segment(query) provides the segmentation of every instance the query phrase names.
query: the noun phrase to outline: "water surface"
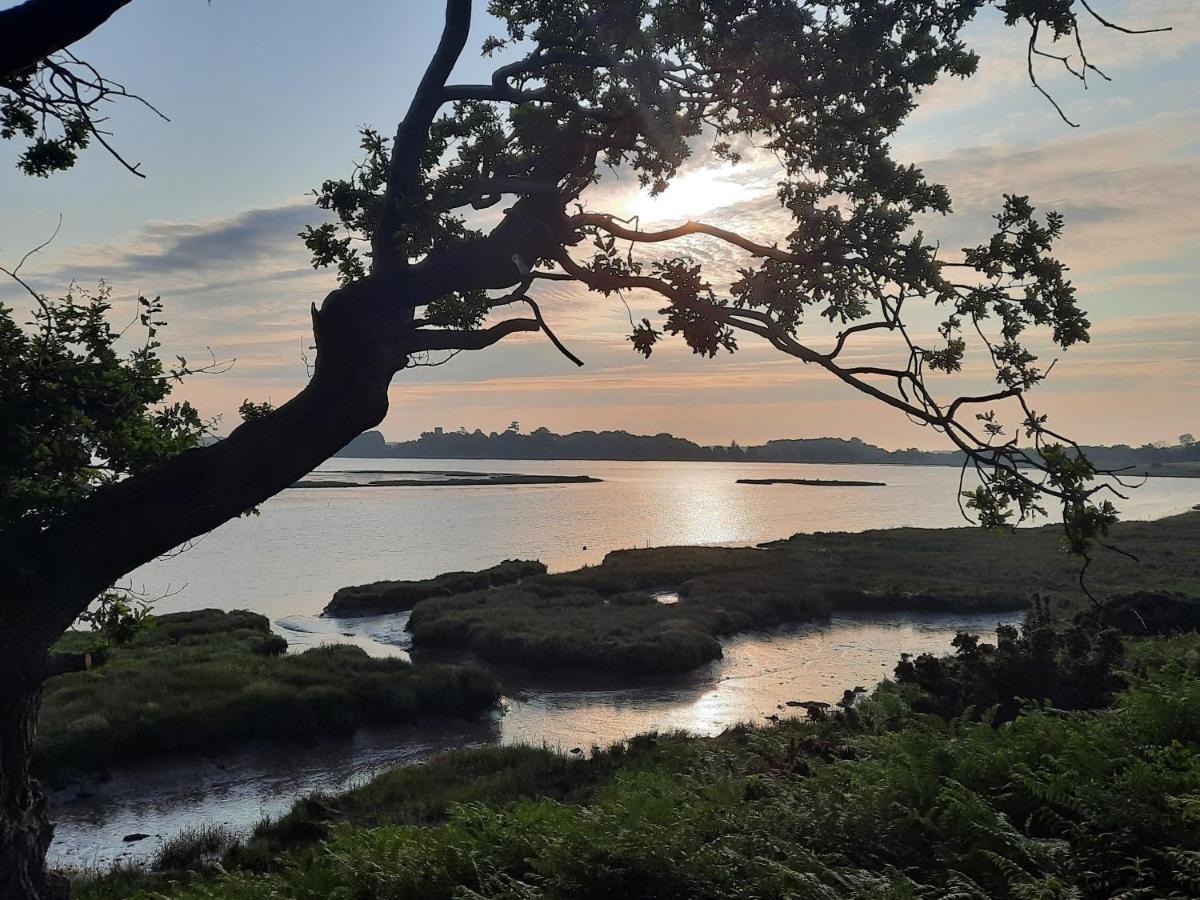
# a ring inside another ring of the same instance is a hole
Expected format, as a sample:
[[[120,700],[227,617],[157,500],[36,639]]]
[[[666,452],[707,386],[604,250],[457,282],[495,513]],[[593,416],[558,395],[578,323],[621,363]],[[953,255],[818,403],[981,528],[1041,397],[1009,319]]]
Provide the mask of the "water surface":
[[[747,545],[813,531],[850,531],[907,526],[942,528],[964,525],[957,503],[958,470],[952,467],[666,462],[334,459],[318,470],[515,472],[596,476],[604,481],[591,484],[449,487],[347,488],[336,490],[288,490],[263,504],[260,515],[227,522],[183,552],[140,568],[127,581],[152,596],[168,595],[156,605],[161,612],[207,607],[252,609],[275,619],[296,614],[316,615],[339,587],[383,579],[428,578],[446,571],[484,568],[507,558],[541,559],[555,572],[599,563],[608,551],[632,547],[707,544]],[[1118,506],[1125,518],[1150,519],[1187,510],[1200,502],[1200,479],[1151,479]],[[885,488],[736,484],[747,476],[883,481]]]
[[[263,504],[260,515],[228,522],[181,553],[140,568],[129,582],[159,600],[158,612],[206,607],[251,609],[266,614],[295,650],[330,642],[354,643],[377,655],[408,655],[407,614],[348,620],[321,619],[318,614],[337,587],[377,580],[427,578],[447,571],[484,568],[506,558],[540,559],[557,571],[598,564],[611,549],[687,544],[748,545],[801,532],[960,526],[957,470],[949,467],[663,462],[337,459],[326,464],[320,472],[474,471],[590,475],[604,480],[594,484],[289,490]],[[505,689],[504,714],[473,723],[431,723],[300,743],[256,745],[213,756],[188,755],[120,770],[106,783],[75,785],[52,798],[59,826],[50,854],[57,863],[77,865],[145,857],[183,826],[211,822],[246,829],[262,816],[278,814],[307,792],[343,789],[393,764],[416,761],[439,749],[486,743],[525,743],[586,752],[646,731],[684,730],[709,736],[737,723],[793,713],[786,700],[837,700],[847,688],[871,687],[890,672],[900,653],[946,652],[956,631],[992,632],[996,616],[836,616],[831,622],[735,636],[724,642],[724,658],[685,676],[591,680],[538,677],[497,670]],[[1149,519],[1185,511],[1200,502],[1200,479],[1152,479],[1119,505],[1124,518]],[[771,477],[882,481],[884,488],[737,484],[737,479]],[[130,845],[120,839],[132,831],[153,837]]]
[[[507,692],[502,712],[475,722],[432,721],[415,726],[360,731],[351,737],[259,744],[213,755],[185,754],[118,770],[108,782],[72,785],[52,798],[57,828],[50,859],[58,865],[105,865],[119,859],[146,859],[166,838],[191,825],[210,822],[247,830],[264,815],[279,815],[308,792],[344,790],[393,765],[415,762],[438,750],[492,743],[544,745],[566,752],[607,746],[643,732],[680,730],[711,736],[736,723],[797,714],[787,700],[837,701],[848,688],[870,687],[891,673],[899,653],[946,652],[958,630],[991,633],[998,621],[1013,620],[992,615],[884,617],[864,614],[834,617],[828,624],[795,626],[736,636],[724,643],[725,657],[686,676],[610,679],[547,678],[500,671]],[[405,617],[381,617],[363,633],[385,634]],[[152,837],[129,845],[121,838],[136,831]]]

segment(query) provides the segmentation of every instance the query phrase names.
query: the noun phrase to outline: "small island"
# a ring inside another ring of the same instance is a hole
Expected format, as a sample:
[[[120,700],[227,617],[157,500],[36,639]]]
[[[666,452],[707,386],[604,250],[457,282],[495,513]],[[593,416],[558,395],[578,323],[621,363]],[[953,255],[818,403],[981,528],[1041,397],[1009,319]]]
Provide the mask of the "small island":
[[[292,488],[309,489],[326,489],[372,487],[440,487],[541,485],[599,483],[603,480],[585,475],[536,475],[493,473],[461,473],[450,477],[432,478],[396,478],[365,481],[352,481],[333,479],[302,480],[294,484]],[[440,475],[445,473],[411,472],[398,472],[399,475]]]
[[[760,479],[744,478],[736,480],[738,484],[766,485],[785,484],[811,486],[864,487],[887,486],[886,483],[856,480],[840,480],[789,478],[766,478]]]

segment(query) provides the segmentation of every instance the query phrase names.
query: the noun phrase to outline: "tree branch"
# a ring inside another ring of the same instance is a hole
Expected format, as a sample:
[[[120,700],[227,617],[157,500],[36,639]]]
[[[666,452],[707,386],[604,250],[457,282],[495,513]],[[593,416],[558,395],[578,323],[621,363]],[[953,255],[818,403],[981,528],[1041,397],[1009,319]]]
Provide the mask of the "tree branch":
[[[816,256],[796,254],[771,246],[756,243],[734,232],[708,224],[691,221],[673,228],[652,232],[623,226],[612,215],[596,213],[581,213],[568,218],[568,225],[573,228],[588,227],[601,228],[619,239],[642,243],[661,243],[696,234],[709,235],[746,250],[754,256],[768,258],[800,265],[815,265],[825,261]]]
[[[130,0],[27,0],[22,4],[0,12],[0,81],[31,69],[44,59],[83,38],[108,20],[112,15],[130,2]]]
[[[471,16],[471,0],[447,0],[443,32],[437,48],[418,87],[405,117],[398,127],[393,144],[386,189],[383,197],[381,218],[372,240],[373,266],[376,271],[387,271],[405,267],[407,259],[406,248],[397,246],[395,237],[401,223],[404,203],[417,200],[411,196],[419,181],[421,157],[425,149],[428,131],[443,101],[443,88],[464,47],[469,32]]]
[[[491,346],[513,333],[541,331],[542,327],[538,321],[531,319],[511,319],[482,330],[460,330],[454,329],[428,330],[416,329],[406,343],[415,352],[434,350],[480,350]]]

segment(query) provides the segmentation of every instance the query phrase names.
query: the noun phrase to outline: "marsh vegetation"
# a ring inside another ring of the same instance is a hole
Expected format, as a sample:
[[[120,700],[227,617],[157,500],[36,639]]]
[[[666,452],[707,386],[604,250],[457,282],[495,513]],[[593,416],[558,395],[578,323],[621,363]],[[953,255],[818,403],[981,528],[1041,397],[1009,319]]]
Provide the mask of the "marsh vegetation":
[[[342,617],[373,615],[411,610],[418,602],[434,597],[451,595],[515,583],[526,577],[543,574],[548,570],[541,562],[522,560],[505,560],[499,564],[476,572],[449,572],[424,580],[381,581],[339,589],[325,608],[323,615]]]
[[[1007,611],[1025,609],[1036,595],[1045,595],[1066,615],[1091,605],[1079,585],[1080,563],[1062,550],[1060,529],[1049,526],[1000,535],[970,529],[916,529],[801,535],[758,548],[678,547],[608,553],[601,565],[561,574],[537,574],[512,562],[476,574],[455,573],[428,581],[350,589],[344,601],[335,596],[326,613],[339,615],[341,609],[388,609],[387,601],[375,601],[376,592],[394,592],[391,609],[413,609],[408,625],[416,648],[469,651],[485,659],[541,668],[599,669],[623,672],[685,672],[721,656],[721,637],[753,629],[826,618],[833,612],[856,610],[943,612]],[[1171,590],[1200,594],[1200,560],[1193,551],[1200,534],[1200,515],[1191,513],[1154,522],[1128,522],[1115,527],[1112,540],[1127,555],[1103,552],[1088,570],[1088,589],[1100,599],[1137,590]],[[663,589],[678,593],[679,603],[662,604],[654,596]]]
[[[210,750],[238,740],[303,737],[326,732],[343,733],[368,723],[407,722],[429,715],[472,716],[496,703],[500,692],[494,680],[480,671],[461,667],[413,665],[400,659],[375,659],[357,647],[333,645],[284,656],[287,642],[272,633],[266,617],[243,611],[202,610],[161,616],[129,643],[111,649],[102,665],[48,679],[45,687],[36,758],[39,770],[54,780],[72,770],[100,770],[114,763],[181,750]],[[59,647],[74,651],[92,638],[75,632]]]
[[[830,713],[764,728],[738,727],[712,739],[649,734],[576,760],[535,748],[490,748],[443,754],[423,766],[395,770],[342,797],[312,797],[225,852],[223,870],[199,867],[157,873],[130,869],[77,885],[80,898],[223,898],[363,896],[414,897],[601,897],[746,898],[792,894],[833,899],[890,897],[1193,896],[1200,840],[1193,800],[1200,788],[1200,635],[1134,636],[1055,616],[1040,605],[1021,628],[1001,631],[993,643],[963,637],[952,656],[901,661],[894,680]],[[1029,696],[1021,672],[1051,672],[1047,697]],[[1176,610],[1198,604],[1177,597]],[[1125,600],[1139,609],[1155,600]]]

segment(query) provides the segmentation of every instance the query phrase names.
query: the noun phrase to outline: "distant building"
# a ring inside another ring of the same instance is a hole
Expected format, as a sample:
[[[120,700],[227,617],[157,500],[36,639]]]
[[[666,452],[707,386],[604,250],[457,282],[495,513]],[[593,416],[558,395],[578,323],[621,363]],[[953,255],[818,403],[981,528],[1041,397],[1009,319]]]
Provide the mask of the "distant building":
[[[439,436],[443,434],[443,429],[440,425],[433,428],[433,434]]]

